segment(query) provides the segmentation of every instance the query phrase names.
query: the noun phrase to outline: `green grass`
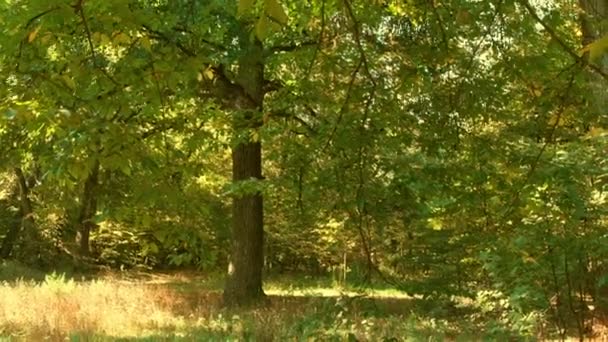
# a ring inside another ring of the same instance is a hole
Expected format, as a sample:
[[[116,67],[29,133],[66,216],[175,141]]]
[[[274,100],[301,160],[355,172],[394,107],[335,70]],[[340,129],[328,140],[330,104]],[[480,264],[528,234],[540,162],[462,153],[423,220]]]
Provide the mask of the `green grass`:
[[[168,273],[122,272],[101,274],[94,279],[75,281],[58,274],[46,275],[44,280],[14,280],[0,284],[0,338],[7,341],[29,340],[38,341],[259,341],[453,341],[524,339],[505,326],[494,326],[472,306],[445,301],[431,301],[410,297],[396,289],[384,288],[361,289],[334,284],[331,279],[304,277],[269,277],[265,284],[265,291],[268,296],[268,305],[250,310],[227,310],[221,306],[222,276],[207,276],[196,273]]]

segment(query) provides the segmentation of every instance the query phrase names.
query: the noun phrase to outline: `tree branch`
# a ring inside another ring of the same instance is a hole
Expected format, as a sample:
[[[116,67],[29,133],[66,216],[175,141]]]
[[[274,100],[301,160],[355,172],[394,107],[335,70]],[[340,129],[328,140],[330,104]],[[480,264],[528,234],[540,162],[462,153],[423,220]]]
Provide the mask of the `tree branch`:
[[[58,6],[54,6],[56,7],[53,7],[36,15],[28,20],[25,26],[25,28],[28,28],[33,22],[42,17],[56,10],[60,9],[60,7]]]
[[[523,6],[536,22],[540,24],[555,41],[561,46],[563,50],[567,53],[575,60],[583,65],[588,67],[600,75],[606,80],[608,80],[608,73],[604,72],[602,69],[595,65],[590,63],[582,56],[578,54],[562,39],[558,35],[553,28],[543,21],[535,10],[530,4],[527,0],[517,0],[518,3]]]
[[[164,41],[172,43],[181,51],[186,55],[189,57],[193,57],[197,55],[196,54],[195,52],[186,47],[178,41],[175,41],[169,38],[165,33],[155,30],[144,24],[144,25],[141,26],[143,27],[144,31],[148,32],[148,35],[153,38],[157,39],[161,39]]]
[[[318,41],[305,41],[299,43],[288,45],[279,45],[273,46],[267,49],[268,55],[279,52],[291,52],[299,49],[304,47],[315,46],[318,44]]]
[[[306,72],[307,77],[309,77],[311,73],[315,63],[322,44],[326,26],[325,15],[325,8],[326,0],[322,0],[321,11],[321,27],[319,35],[315,49],[313,53],[313,57],[311,60]]]
[[[82,20],[85,31],[86,36],[91,52],[92,61],[94,66],[107,78],[116,86],[121,86],[120,83],[115,80],[103,67],[98,64],[96,56],[96,51],[92,41],[92,37],[90,29],[84,11],[83,4],[84,0],[79,0],[73,7],[75,11],[80,17]]]
[[[353,71],[349,82],[345,98],[340,110],[338,117],[322,150],[325,151],[329,146],[334,137],[335,134],[342,120],[344,113],[345,113],[352,94],[352,89],[353,91],[355,81],[363,64],[363,59],[360,59],[359,62]]]

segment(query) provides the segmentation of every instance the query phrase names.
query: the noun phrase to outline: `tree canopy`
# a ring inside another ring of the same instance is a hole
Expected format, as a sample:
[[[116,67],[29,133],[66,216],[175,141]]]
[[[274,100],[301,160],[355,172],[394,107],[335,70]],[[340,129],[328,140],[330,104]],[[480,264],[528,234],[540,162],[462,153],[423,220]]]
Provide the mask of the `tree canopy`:
[[[607,309],[607,225],[608,3],[604,0],[431,0],[427,1],[281,0],[5,0],[0,2],[0,166],[4,188],[0,195],[0,232],[3,258],[15,258],[45,266],[53,265],[61,255],[113,266],[196,267],[202,271],[229,270],[223,298],[228,305],[252,304],[263,300],[263,272],[300,272],[318,274],[338,270],[362,283],[386,282],[417,296],[475,296],[483,290],[505,297],[516,314],[539,312],[552,317],[562,332],[573,319],[581,336],[593,314],[587,305]]]

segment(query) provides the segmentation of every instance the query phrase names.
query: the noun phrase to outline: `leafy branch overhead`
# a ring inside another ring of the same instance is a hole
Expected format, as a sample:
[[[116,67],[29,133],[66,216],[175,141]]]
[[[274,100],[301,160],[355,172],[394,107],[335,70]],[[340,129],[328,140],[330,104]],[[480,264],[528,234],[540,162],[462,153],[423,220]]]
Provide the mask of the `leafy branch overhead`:
[[[262,41],[266,38],[273,32],[277,31],[288,22],[288,17],[283,7],[278,0],[238,0],[237,16],[243,18],[255,17],[254,31],[257,38]]]
[[[266,295],[268,279],[290,275],[339,285],[341,289],[387,287],[407,301],[403,315],[385,314],[381,321],[361,321],[385,309],[370,296],[343,296],[299,321],[294,334],[283,329],[270,335],[248,335],[249,324],[236,317],[221,330],[235,339],[394,340],[394,331],[416,331],[404,316],[421,308],[432,321],[421,328],[446,329],[438,339],[487,340],[588,339],[606,329],[601,324],[608,315],[608,210],[607,115],[608,55],[605,0],[495,0],[361,1],[347,0],[70,0],[9,0],[0,2],[0,257],[51,270],[62,263],[75,267],[188,271],[192,274],[223,276],[221,305],[246,308],[284,299]],[[0,298],[0,335],[24,323],[5,324]],[[193,313],[192,322],[205,327],[213,325]]]

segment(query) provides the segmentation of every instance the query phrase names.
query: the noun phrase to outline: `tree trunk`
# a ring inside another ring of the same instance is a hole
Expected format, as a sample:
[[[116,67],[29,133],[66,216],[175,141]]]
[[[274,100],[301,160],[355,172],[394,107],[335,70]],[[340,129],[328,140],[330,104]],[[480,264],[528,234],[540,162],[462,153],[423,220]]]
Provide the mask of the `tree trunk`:
[[[246,34],[241,41],[243,54],[240,60],[235,82],[229,82],[225,76],[225,82],[230,84],[226,89],[237,89],[238,93],[235,98],[234,92],[223,99],[233,101],[232,106],[235,111],[234,124],[236,145],[232,150],[232,157],[233,183],[237,184],[242,181],[262,179],[262,169],[261,142],[257,139],[252,139],[253,133],[262,126],[261,114],[263,107],[264,66],[261,41],[251,40]],[[264,231],[263,226],[263,197],[259,191],[254,193],[236,194],[233,199],[232,248],[227,278],[224,290],[224,304],[230,306],[240,306],[254,304],[263,300],[265,296],[262,288],[263,252]]]
[[[579,5],[582,11],[581,20],[581,28],[583,35],[583,45],[589,44],[600,38],[604,35],[608,33],[608,25],[605,20],[608,20],[608,0],[579,0]]]
[[[229,267],[227,280],[224,291],[224,300],[226,305],[233,306],[245,305],[256,302],[264,297],[262,286],[263,248],[263,199],[260,192],[234,196],[233,201],[233,242],[231,259]],[[233,182],[261,178],[261,144],[257,142],[245,142],[237,145],[232,151],[233,173]]]
[[[22,224],[21,220],[16,220],[15,222],[11,222],[11,225],[5,237],[4,237],[0,251],[0,258],[5,259],[9,258],[15,244],[17,240]],[[21,209],[18,214],[21,216]]]
[[[608,33],[608,0],[579,0],[579,5],[582,11],[580,20],[582,36],[582,45],[586,46],[601,38]],[[591,92],[590,102],[593,106],[593,111],[601,115],[605,115],[608,104],[608,94],[606,91],[606,81],[601,77],[593,72],[589,72],[587,78]],[[592,313],[595,315],[604,315],[608,310],[603,299],[603,292],[608,288],[597,286],[599,277],[606,276],[606,272],[605,268],[599,267],[599,271],[588,290],[592,297],[597,309]],[[604,72],[608,72],[608,54],[604,54],[599,61],[590,61],[601,68]]]
[[[7,233],[2,242],[2,245],[0,249],[0,258],[5,259],[9,258],[12,251],[18,239],[19,233],[21,231],[23,214],[22,213],[21,206],[19,203],[19,209],[18,213],[15,217],[11,217],[9,221],[9,229]],[[19,184],[18,180],[11,183],[10,194],[8,198],[8,202],[10,203],[19,201],[20,193]],[[16,171],[15,176],[16,178]]]
[[[99,161],[96,160],[88,176],[85,181],[80,211],[77,224],[78,228],[76,239],[79,249],[80,256],[88,256],[90,253],[90,231],[96,227],[94,220],[97,210],[97,198],[98,178],[100,166]]]
[[[13,248],[19,239],[19,233],[23,231],[24,250],[24,254],[33,256],[38,254],[33,247],[39,243],[36,231],[31,200],[29,197],[29,187],[25,176],[21,168],[15,168],[14,171],[17,181],[16,191],[19,193],[19,215],[20,219],[18,223],[14,224],[10,229],[2,243],[2,247],[0,251],[0,256],[3,258],[8,258],[12,252]]]
[[[582,39],[583,46],[590,44],[608,34],[608,0],[579,0],[579,5],[582,11],[580,22],[581,23]],[[603,114],[608,106],[608,94],[605,89],[606,85],[604,80],[598,75],[590,73],[589,78],[589,85],[593,96],[592,101],[594,108],[599,113]],[[608,54],[604,53],[600,60],[591,62],[597,64],[604,72],[608,72]]]

